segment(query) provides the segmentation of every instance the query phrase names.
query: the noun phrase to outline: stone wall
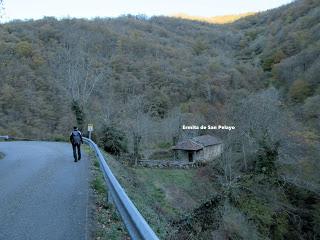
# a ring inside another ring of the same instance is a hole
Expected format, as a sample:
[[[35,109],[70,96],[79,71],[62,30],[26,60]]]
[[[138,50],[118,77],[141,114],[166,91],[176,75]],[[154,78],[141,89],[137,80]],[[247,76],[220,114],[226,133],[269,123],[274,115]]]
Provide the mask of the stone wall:
[[[139,166],[153,168],[179,168],[184,169],[195,168],[203,166],[205,166],[207,163],[203,161],[201,162],[194,162],[180,161],[178,160],[174,161],[156,160],[141,160],[138,162]]]
[[[204,148],[204,160],[212,160],[216,158],[221,155],[223,148],[222,144],[218,145],[214,145],[210,146]]]
[[[203,150],[195,151],[193,153],[193,162],[197,162],[199,161],[201,162],[206,161],[210,161],[220,156],[223,150],[223,145],[221,144],[219,145],[214,145],[206,147],[205,146]],[[189,160],[188,155],[188,151],[180,150],[176,150],[176,160],[188,162]]]

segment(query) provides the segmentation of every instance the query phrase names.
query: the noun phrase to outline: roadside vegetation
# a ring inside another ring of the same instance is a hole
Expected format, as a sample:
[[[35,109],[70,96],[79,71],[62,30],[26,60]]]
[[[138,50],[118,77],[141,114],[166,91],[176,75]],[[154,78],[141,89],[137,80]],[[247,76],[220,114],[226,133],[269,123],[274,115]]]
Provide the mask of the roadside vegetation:
[[[100,170],[99,163],[95,156],[89,147],[85,146],[84,148],[86,152],[92,160],[91,171],[91,188],[93,189],[95,205],[94,220],[93,239],[98,240],[126,240],[130,239],[120,217],[119,217],[114,205],[107,202],[106,193],[106,185],[103,176],[102,172]]]
[[[176,230],[171,223],[177,221],[195,208],[206,202],[206,199],[210,198],[216,194],[215,187],[214,177],[209,170],[213,166],[209,165],[207,168],[193,169],[162,169],[154,168],[132,167],[122,164],[109,154],[105,154],[109,166],[112,170],[116,177],[127,193],[130,198],[158,236],[162,239],[168,239]]]

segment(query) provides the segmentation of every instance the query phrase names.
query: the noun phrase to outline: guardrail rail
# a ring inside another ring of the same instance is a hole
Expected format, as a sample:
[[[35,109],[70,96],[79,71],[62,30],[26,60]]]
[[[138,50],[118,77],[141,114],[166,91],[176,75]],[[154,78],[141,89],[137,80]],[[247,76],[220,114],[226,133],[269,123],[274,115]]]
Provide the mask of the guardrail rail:
[[[100,166],[107,184],[108,192],[108,200],[114,203],[127,229],[130,236],[133,240],[157,240],[159,239],[143,217],[129,198],[115,177],[107,164],[103,155],[96,144],[92,140],[87,138],[82,138],[95,152],[99,160]]]
[[[32,141],[32,139],[26,138],[16,137],[5,135],[4,136],[2,135],[1,134],[0,139],[8,140],[21,141]]]

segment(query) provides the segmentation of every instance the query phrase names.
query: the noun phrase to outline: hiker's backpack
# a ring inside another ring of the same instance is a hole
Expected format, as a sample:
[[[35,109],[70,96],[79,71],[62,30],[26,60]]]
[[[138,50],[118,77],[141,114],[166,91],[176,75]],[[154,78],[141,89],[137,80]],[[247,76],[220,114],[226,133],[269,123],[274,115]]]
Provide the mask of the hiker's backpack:
[[[81,133],[80,132],[76,130],[77,131],[72,131],[72,135],[73,143],[76,144],[80,144],[81,142]]]

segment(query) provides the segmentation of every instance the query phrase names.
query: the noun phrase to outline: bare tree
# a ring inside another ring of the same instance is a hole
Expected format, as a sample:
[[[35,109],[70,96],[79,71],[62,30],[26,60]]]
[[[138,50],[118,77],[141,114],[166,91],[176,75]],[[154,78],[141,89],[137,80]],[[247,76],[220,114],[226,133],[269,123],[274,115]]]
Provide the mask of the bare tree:
[[[149,126],[148,121],[146,114],[143,113],[142,108],[142,100],[143,102],[142,96],[138,96],[132,99],[131,99],[127,106],[126,111],[123,113],[126,114],[125,119],[127,119],[121,123],[127,128],[131,138],[133,154],[134,158],[134,165],[137,165],[140,158],[141,152],[140,152],[142,140],[149,133],[147,133],[151,126]]]
[[[66,96],[76,117],[79,126],[83,125],[88,104],[92,95],[99,90],[98,86],[104,79],[108,79],[110,76],[110,68],[105,66],[100,60],[98,56],[92,55],[90,52],[90,36],[86,33],[83,37],[81,32],[74,32],[69,28],[70,32],[66,33],[62,42],[61,47],[56,50],[55,58],[50,59],[49,63],[55,74],[54,79],[59,87],[63,95]]]
[[[65,47],[62,52],[63,65],[68,86],[68,90],[71,95],[73,101],[79,102],[81,106],[85,106],[97,85],[108,73],[103,67],[98,64],[97,60],[92,58],[77,45],[73,46],[69,44],[65,44]]]

